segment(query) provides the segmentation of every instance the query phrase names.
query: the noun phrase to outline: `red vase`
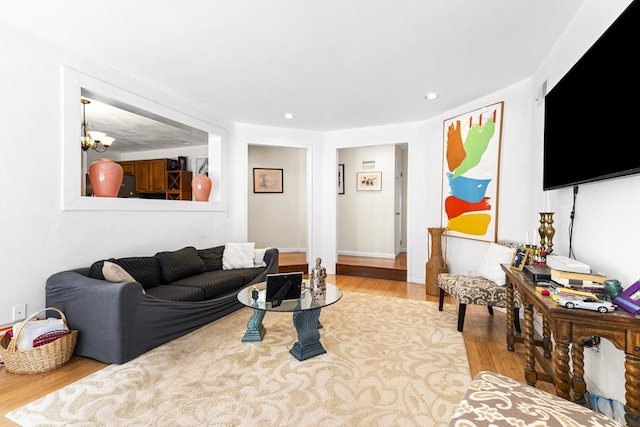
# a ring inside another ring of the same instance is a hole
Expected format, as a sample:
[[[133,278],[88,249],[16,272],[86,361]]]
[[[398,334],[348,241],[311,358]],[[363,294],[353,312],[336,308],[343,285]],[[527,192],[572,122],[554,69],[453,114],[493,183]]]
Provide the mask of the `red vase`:
[[[207,176],[203,174],[199,174],[193,177],[191,185],[196,201],[208,201],[212,188],[212,183],[211,179]]]
[[[121,166],[110,158],[100,158],[90,164],[89,169],[89,178],[93,191],[95,197],[117,197],[123,180],[123,170]]]

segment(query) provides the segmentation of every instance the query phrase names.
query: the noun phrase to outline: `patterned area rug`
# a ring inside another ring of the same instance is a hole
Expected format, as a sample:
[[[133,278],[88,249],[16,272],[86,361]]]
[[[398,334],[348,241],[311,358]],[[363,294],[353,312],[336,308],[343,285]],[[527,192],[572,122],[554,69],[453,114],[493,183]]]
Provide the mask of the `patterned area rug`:
[[[436,303],[353,293],[346,293],[339,302],[321,310],[321,341],[328,353],[301,362],[290,356],[289,350],[297,340],[290,313],[267,313],[263,321],[267,331],[262,342],[241,343],[252,310],[242,309],[185,336],[154,349],[123,365],[111,365],[87,377],[7,414],[7,418],[23,426],[65,425],[82,426],[320,426],[434,426],[447,424],[471,380],[463,338],[456,330],[456,315],[452,312],[438,312]]]

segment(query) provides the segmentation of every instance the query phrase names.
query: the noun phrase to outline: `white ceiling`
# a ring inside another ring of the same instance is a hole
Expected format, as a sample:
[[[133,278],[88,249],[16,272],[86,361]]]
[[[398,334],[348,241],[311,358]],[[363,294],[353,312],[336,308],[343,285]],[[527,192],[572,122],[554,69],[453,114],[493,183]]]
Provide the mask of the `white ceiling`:
[[[94,1],[23,1],[1,0],[0,18],[18,27],[38,34],[160,90],[195,104],[201,110],[211,112],[211,122],[218,118],[238,122],[319,131],[327,131],[425,120],[532,76],[581,5],[583,0],[315,1]],[[438,91],[440,99],[426,102],[425,94]],[[295,120],[283,120],[284,112],[294,113]]]
[[[136,113],[126,109],[126,105],[120,102],[117,107],[112,105],[109,100],[91,93],[87,93],[81,97],[89,101],[85,106],[85,117],[89,131],[100,131],[116,139],[108,150],[116,153],[135,152],[142,152],[175,148],[187,146],[200,146],[208,144],[208,136],[207,132],[182,124],[178,125],[169,119],[160,120],[154,115],[143,116],[139,109],[135,109]]]

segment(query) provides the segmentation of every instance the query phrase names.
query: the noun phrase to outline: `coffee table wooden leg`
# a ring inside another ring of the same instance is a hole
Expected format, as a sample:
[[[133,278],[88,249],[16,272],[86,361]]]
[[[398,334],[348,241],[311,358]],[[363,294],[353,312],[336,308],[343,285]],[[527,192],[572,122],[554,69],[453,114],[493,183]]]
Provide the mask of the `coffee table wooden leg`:
[[[293,323],[296,329],[298,336],[298,340],[294,345],[290,352],[297,360],[302,361],[326,353],[326,351],[320,342],[320,333],[318,329],[321,310],[319,308],[310,310],[296,311],[293,314]]]
[[[264,317],[266,312],[263,310],[255,309],[254,307],[252,316],[248,322],[247,326],[247,330],[242,338],[242,342],[253,342],[262,341],[263,338],[266,332],[266,330],[262,323]]]

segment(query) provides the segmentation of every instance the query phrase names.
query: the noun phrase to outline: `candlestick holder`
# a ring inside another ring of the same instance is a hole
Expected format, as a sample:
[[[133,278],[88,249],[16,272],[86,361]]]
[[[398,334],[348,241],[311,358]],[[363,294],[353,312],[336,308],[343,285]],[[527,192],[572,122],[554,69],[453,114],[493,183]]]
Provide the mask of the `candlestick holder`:
[[[538,232],[540,236],[540,247],[545,250],[547,254],[551,254],[553,245],[553,238],[555,234],[555,230],[553,227],[553,212],[540,212],[540,225],[538,229]]]

